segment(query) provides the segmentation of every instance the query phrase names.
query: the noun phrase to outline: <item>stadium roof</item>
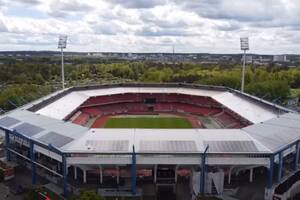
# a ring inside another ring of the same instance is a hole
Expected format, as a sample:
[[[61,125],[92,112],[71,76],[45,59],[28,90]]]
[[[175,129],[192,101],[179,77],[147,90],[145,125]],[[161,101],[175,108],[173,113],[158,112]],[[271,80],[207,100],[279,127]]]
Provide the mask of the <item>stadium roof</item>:
[[[37,114],[26,110],[21,110],[11,113],[0,119],[0,126],[15,130],[37,141],[55,146],[66,152],[99,153],[128,153],[132,152],[132,146],[136,146],[136,152],[145,153],[200,153],[204,151],[206,144],[210,146],[209,153],[270,153],[275,152],[295,141],[300,139],[300,125],[294,122],[299,119],[299,114],[285,114],[279,117],[257,124],[241,129],[90,129],[68,122],[66,122]]]
[[[286,146],[286,144],[290,144],[300,139],[300,115],[293,113],[288,113],[276,118],[271,119],[261,123],[252,125],[243,129],[245,131],[251,136],[262,143],[265,147],[269,149],[273,152],[278,151]]]
[[[237,91],[225,88],[217,87],[186,87],[190,85],[176,85],[170,84],[165,87],[157,85],[152,85],[148,86],[142,85],[126,85],[106,87],[90,88],[78,88],[67,90],[69,92],[52,102],[46,104],[36,111],[37,113],[57,119],[62,120],[67,116],[85,101],[91,97],[108,95],[130,93],[171,93],[184,94],[198,96],[206,96],[212,98],[249,121],[253,123],[258,123],[275,117],[282,112],[286,112],[286,109],[269,103],[263,100],[247,95],[245,95]]]
[[[16,131],[32,139],[47,145],[51,144],[65,152],[74,153],[131,153],[133,144],[137,153],[168,153],[172,154],[189,153],[203,153],[207,145],[209,145],[209,153],[227,154],[242,153],[265,154],[274,153],[300,139],[300,115],[296,113],[288,112],[288,110],[264,101],[244,95],[235,91],[222,88],[189,88],[181,87],[175,88],[174,86],[166,88],[150,87],[143,86],[133,87],[124,86],[111,88],[107,86],[105,88],[89,89],[85,90],[79,89],[66,90],[56,93],[8,113],[0,118],[0,127]],[[61,120],[85,100],[91,96],[105,95],[110,94],[118,94],[120,93],[177,93],[210,96],[255,123],[257,123],[242,129],[91,129]],[[282,115],[277,115],[279,110]]]

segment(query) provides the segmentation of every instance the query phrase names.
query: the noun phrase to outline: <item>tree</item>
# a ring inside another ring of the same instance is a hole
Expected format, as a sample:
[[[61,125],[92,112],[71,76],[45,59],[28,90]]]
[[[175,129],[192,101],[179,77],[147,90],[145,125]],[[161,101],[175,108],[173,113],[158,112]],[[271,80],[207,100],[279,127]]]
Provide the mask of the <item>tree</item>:
[[[83,190],[77,198],[76,196],[74,200],[106,200],[95,192],[97,191],[92,190]]]
[[[40,73],[36,73],[38,74],[35,74],[34,79],[36,84],[37,84],[41,85],[45,83],[45,81],[43,77]]]
[[[300,88],[300,71],[299,70],[293,73],[293,80],[291,86],[294,88]]]
[[[281,99],[282,100],[286,99],[289,96],[290,92],[290,88],[286,81],[282,81],[274,80],[273,81],[269,81],[257,82],[251,83],[246,86],[245,91],[256,96],[263,97],[269,100]]]

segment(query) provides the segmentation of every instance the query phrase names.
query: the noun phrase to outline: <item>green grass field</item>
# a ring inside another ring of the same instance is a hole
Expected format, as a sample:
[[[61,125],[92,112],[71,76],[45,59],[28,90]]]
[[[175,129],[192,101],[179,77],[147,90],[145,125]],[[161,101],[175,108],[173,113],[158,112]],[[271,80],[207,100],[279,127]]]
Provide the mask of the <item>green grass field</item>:
[[[191,124],[188,120],[184,118],[174,117],[118,117],[116,118],[110,118],[106,123],[104,127],[107,128],[177,128],[175,129],[182,128],[193,128]]]

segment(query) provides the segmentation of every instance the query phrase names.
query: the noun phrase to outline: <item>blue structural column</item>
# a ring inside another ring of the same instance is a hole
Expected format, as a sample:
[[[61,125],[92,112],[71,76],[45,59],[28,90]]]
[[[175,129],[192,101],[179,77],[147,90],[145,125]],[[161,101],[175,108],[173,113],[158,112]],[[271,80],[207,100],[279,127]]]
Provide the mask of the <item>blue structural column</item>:
[[[268,170],[267,181],[267,188],[270,189],[272,188],[273,182],[273,176],[274,160],[274,155],[271,155],[270,158],[270,165]]]
[[[200,178],[200,193],[203,197],[204,194],[205,188],[205,169],[206,171],[205,162],[205,158],[206,160],[205,156],[206,157],[204,153],[202,156],[202,162],[201,166],[202,168]]]
[[[132,194],[135,195],[136,195],[136,189],[137,191],[136,184],[136,173],[137,169],[136,164],[136,158],[135,147],[133,146],[132,158],[131,173],[131,182]]]
[[[298,168],[299,161],[300,147],[300,142],[297,142],[296,145],[295,153],[294,157],[295,155],[294,162],[294,170],[297,170]]]
[[[5,146],[6,152],[5,150],[6,154],[6,158],[8,162],[9,161],[11,160],[11,155],[9,150],[10,146],[10,142],[9,131],[5,131]]]
[[[67,163],[66,154],[63,153],[62,156],[62,164],[63,180],[63,188],[64,196],[67,197],[68,197],[68,191],[67,186],[68,188],[67,175]]]
[[[32,179],[32,183],[33,185],[36,184],[36,168],[35,159],[34,146],[34,142],[30,140],[29,142],[30,144],[30,157],[31,163]]]
[[[205,181],[206,165],[206,155],[209,148],[209,146],[207,146],[203,154],[202,153],[202,157],[201,162],[202,162],[201,166],[202,168],[200,178],[200,193],[203,197],[205,193]]]
[[[283,151],[279,152],[278,161],[278,175],[277,179],[278,177],[278,182],[280,182],[283,175],[282,171],[283,173],[283,152],[281,152]]]

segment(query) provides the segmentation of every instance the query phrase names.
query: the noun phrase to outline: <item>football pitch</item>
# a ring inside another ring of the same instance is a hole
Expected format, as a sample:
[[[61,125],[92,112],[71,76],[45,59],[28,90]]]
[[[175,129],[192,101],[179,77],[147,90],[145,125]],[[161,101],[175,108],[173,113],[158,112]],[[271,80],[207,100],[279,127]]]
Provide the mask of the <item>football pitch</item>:
[[[160,129],[167,128],[171,129],[174,128],[178,129],[183,128],[193,128],[191,124],[188,119],[177,117],[115,117],[117,118],[112,118],[108,119],[104,126],[106,128],[155,128]]]

